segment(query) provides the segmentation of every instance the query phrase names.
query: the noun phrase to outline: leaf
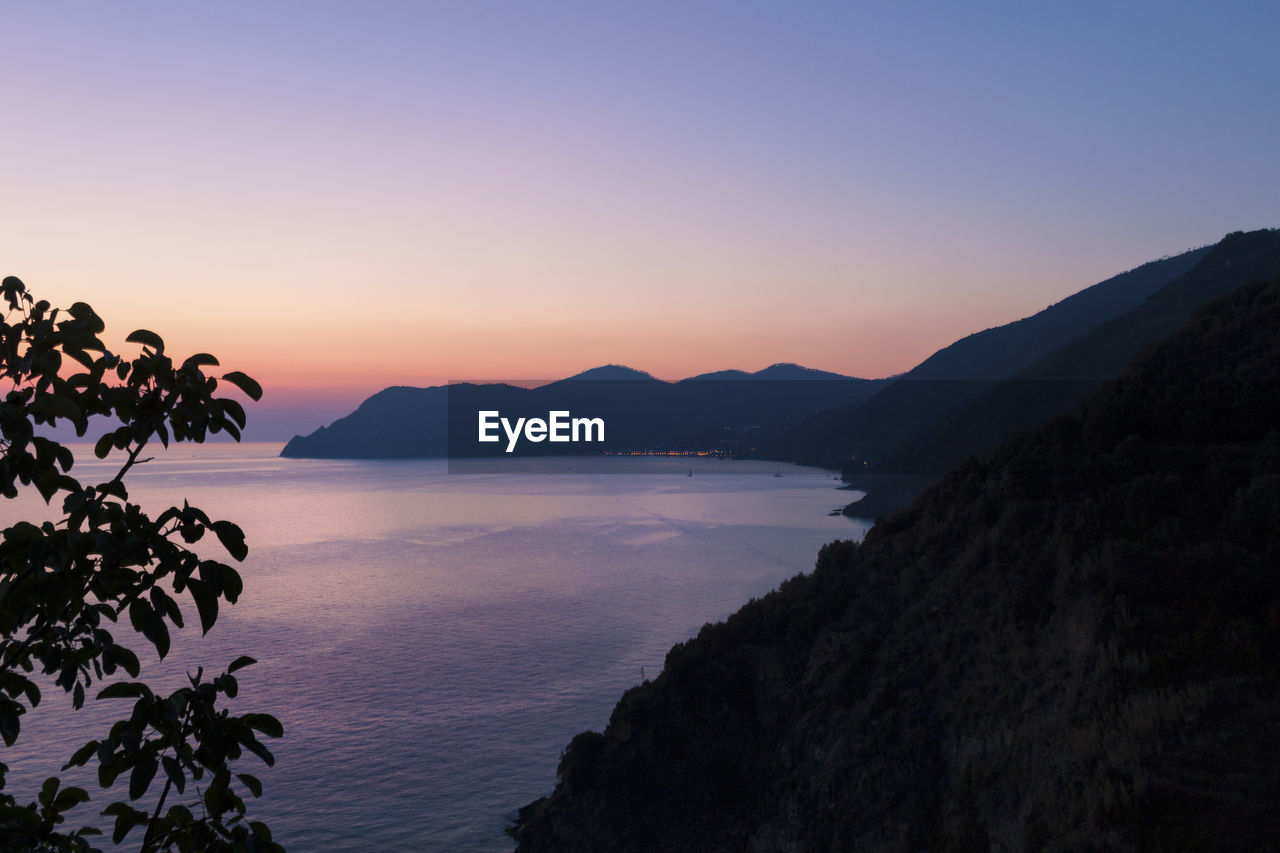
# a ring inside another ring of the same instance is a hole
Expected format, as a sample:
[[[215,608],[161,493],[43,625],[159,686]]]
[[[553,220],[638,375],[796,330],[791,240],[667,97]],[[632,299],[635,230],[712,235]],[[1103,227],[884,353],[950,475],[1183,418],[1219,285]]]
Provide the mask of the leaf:
[[[86,320],[97,315],[90,305],[81,301],[76,301],[66,310],[74,319]]]
[[[130,605],[129,612],[131,623],[135,629],[144,635],[155,647],[160,658],[164,658],[168,653],[170,646],[170,637],[167,625],[161,617],[145,601],[137,600]]]
[[[241,722],[269,737],[278,738],[283,736],[283,726],[275,717],[267,714],[251,713],[244,715],[240,718]]]
[[[181,804],[177,804],[170,807],[167,814],[167,819],[179,825],[191,822],[193,818],[192,813],[187,807]]]
[[[176,759],[170,756],[166,756],[162,758],[162,763],[167,776],[180,793],[184,793],[186,777],[180,764]]]
[[[40,691],[38,687],[35,683],[24,677],[18,676],[23,682],[22,688],[30,706],[34,708],[39,704],[41,697]]]
[[[45,471],[35,478],[35,484],[38,492],[47,504],[51,502],[52,497],[58,492],[58,486],[56,479],[58,475],[51,471]]]
[[[44,782],[38,797],[40,803],[47,808],[51,807],[60,784],[60,780],[55,777],[49,777]]]
[[[274,766],[275,760],[274,756],[266,746],[255,739],[251,740],[247,740],[243,743],[244,747],[256,755],[269,767]]]
[[[252,792],[255,798],[261,797],[262,793],[262,784],[258,778],[250,774],[236,774],[237,778]]]
[[[190,593],[196,604],[203,631],[206,635],[216,622],[219,608],[218,596],[206,582],[192,578],[187,583]]]
[[[122,480],[114,479],[98,485],[98,490],[104,495],[110,495],[123,500],[127,499],[127,490]]]
[[[153,620],[149,621],[144,629],[144,634],[155,646],[158,656],[162,659],[168,654],[171,643],[169,630],[165,622],[157,616]]]
[[[153,586],[150,592],[150,598],[157,613],[164,613],[177,628],[183,628],[183,619],[181,611],[176,601],[158,586]]]
[[[257,663],[257,660],[248,656],[240,656],[229,665],[227,672],[229,673],[233,673],[243,668]]]
[[[233,675],[228,674],[224,674],[214,679],[214,686],[219,689],[230,698],[234,699],[238,693],[238,682]]]
[[[20,729],[19,715],[23,710],[21,706],[9,699],[0,697],[0,735],[7,746],[11,746],[17,739]]]
[[[30,542],[43,538],[43,533],[39,527],[27,521],[19,521],[4,531],[4,536],[6,540],[14,542]]]
[[[216,772],[213,781],[205,793],[204,801],[209,811],[216,817],[223,813],[222,801],[230,780],[230,772],[224,766]]]
[[[244,373],[239,371],[234,371],[222,376],[223,379],[237,387],[254,401],[259,401],[263,395],[263,390],[259,383]]]
[[[70,760],[61,769],[65,771],[74,766],[84,766],[88,761],[98,750],[100,745],[98,741],[94,740],[87,743],[74,753]]]
[[[141,682],[118,682],[108,686],[99,692],[97,699],[122,698],[136,698],[149,697],[153,695],[149,687]]]
[[[229,521],[221,520],[212,523],[212,529],[228,552],[238,561],[243,561],[247,555],[248,549],[244,540],[244,534],[239,526]]]
[[[147,755],[139,758],[130,775],[129,792],[130,799],[136,800],[145,794],[157,770],[158,764],[154,756]]]
[[[59,490],[75,491],[79,489],[79,483],[72,478],[58,472],[53,468],[42,471],[35,479],[35,483],[37,490],[46,503],[50,503]]]
[[[114,433],[109,433],[104,435],[96,442],[94,450],[95,456],[100,459],[104,459],[108,454],[114,445]]]
[[[246,423],[246,415],[243,407],[235,400],[229,398],[219,399],[224,411],[236,425],[243,429]]]
[[[92,370],[95,366],[95,360],[86,352],[82,349],[68,346],[64,348],[64,353],[74,359],[87,369]]]
[[[131,677],[137,678],[140,671],[140,664],[136,654],[129,649],[118,645],[113,646],[115,660]]]
[[[213,355],[206,353],[197,353],[186,359],[183,363],[184,367],[193,366],[191,367],[218,366],[219,362]]]
[[[14,276],[5,276],[0,283],[0,291],[8,300],[16,300],[17,296],[26,292],[25,284],[18,278]]]
[[[126,338],[126,342],[133,343],[137,343],[150,348],[158,354],[163,353],[164,348],[164,344],[160,336],[148,330],[142,329],[138,329],[133,332]]]
[[[221,577],[221,583],[224,597],[230,602],[234,604],[238,599],[243,589],[243,583],[239,574],[234,568],[224,565],[220,565]]]
[[[152,643],[156,648],[158,656],[162,659],[168,654],[171,643],[170,633],[167,624],[152,611],[151,616],[144,624],[143,633]]]
[[[116,819],[112,836],[113,842],[118,845],[134,827],[146,823],[149,818],[146,814],[121,802],[109,804],[101,813],[105,816],[115,815]]]
[[[83,788],[77,787],[68,787],[61,790],[55,798],[53,803],[54,811],[59,812],[63,812],[68,810],[81,803],[88,802],[90,799],[89,794]]]

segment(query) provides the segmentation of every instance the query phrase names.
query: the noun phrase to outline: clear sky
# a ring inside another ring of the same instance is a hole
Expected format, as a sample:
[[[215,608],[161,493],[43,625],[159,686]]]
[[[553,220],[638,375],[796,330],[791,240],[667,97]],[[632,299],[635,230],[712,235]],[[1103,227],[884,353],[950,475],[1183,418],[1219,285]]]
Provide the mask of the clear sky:
[[[427,385],[458,378],[554,378],[613,361],[671,378],[731,367],[754,370],[780,360],[871,378],[902,371],[964,334],[1025,316],[1112,274],[1243,229],[1280,226],[1280,3],[505,2],[365,2],[8,3],[1,12],[0,273],[17,275],[54,304],[90,301],[119,339],[136,326],[161,332],[175,352],[209,351],[263,381],[267,407],[345,408],[387,384]]]

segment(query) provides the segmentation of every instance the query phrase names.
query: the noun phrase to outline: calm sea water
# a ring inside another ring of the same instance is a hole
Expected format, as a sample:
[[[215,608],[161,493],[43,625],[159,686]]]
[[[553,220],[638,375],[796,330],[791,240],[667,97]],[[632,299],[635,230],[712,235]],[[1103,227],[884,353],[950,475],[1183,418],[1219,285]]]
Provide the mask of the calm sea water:
[[[243,526],[250,546],[243,597],[203,639],[193,617],[164,662],[144,661],[144,671],[176,689],[185,670],[220,669],[241,653],[261,661],[243,672],[236,710],[274,712],[286,725],[286,737],[272,745],[279,762],[270,771],[251,757],[240,767],[264,779],[265,797],[249,806],[291,851],[500,851],[512,846],[503,833],[519,806],[552,790],[560,750],[581,729],[602,729],[621,691],[660,671],[667,648],[800,571],[810,570],[821,543],[863,534],[860,524],[826,514],[850,498],[826,472],[786,466],[720,461],[583,460],[548,467],[569,473],[449,475],[441,461],[332,461],[279,459],[277,444],[175,448],[129,475],[131,498],[154,510],[184,500]],[[0,751],[11,769],[10,789],[28,796],[106,721],[128,715],[128,700],[93,702],[76,714],[52,686],[15,747]],[[32,494],[0,505],[2,524],[48,511]],[[88,482],[111,476],[86,448],[78,448],[74,474]]]

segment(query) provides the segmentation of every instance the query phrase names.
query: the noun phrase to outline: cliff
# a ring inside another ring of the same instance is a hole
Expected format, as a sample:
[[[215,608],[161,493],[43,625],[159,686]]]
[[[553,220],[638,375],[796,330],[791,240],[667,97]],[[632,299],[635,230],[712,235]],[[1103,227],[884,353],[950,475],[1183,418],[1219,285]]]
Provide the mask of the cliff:
[[[1122,850],[1273,849],[1280,832],[1280,574],[1280,316],[1279,279],[1243,287],[1201,308],[1174,336],[1142,353],[1080,408],[954,469],[905,510],[875,525],[861,544],[840,541],[824,547],[814,569],[670,650],[662,675],[625,693],[603,733],[584,732],[567,745],[552,794],[523,808],[512,831],[520,851]]]

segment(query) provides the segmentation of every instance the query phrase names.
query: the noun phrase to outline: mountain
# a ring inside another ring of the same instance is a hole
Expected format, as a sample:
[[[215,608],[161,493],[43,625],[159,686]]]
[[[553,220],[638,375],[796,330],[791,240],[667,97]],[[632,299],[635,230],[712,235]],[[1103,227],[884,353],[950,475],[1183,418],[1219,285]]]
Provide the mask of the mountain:
[[[1201,247],[1176,256],[1147,263],[1078,292],[1029,317],[967,336],[932,355],[902,378],[914,380],[991,380],[1005,377],[1054,348],[1101,324],[1138,306],[1149,296],[1190,271],[1209,253],[1211,247]]]
[[[835,373],[808,368],[792,363],[777,363],[752,374],[752,378],[762,380],[784,381],[801,380],[837,380],[850,378]]]
[[[514,422],[517,417],[546,419],[552,410],[605,420],[605,442],[590,447],[580,446],[578,452],[692,450],[752,456],[762,444],[805,417],[838,402],[862,401],[879,387],[881,383],[780,363],[740,379],[693,378],[674,383],[661,381],[644,372],[618,365],[601,366],[537,388],[465,383],[427,388],[390,387],[365,400],[354,412],[307,436],[295,436],[280,453],[286,457],[337,458],[423,458],[505,456],[507,442],[476,443],[478,412],[497,411]],[[522,443],[522,455],[566,454],[566,444]]]
[[[735,369],[730,369],[701,374],[691,377],[682,381],[730,381],[750,379],[753,378],[754,374],[741,370]]]
[[[1207,251],[1189,271],[1146,298],[1140,305],[1051,350],[1001,382],[977,385],[978,393],[890,442],[877,460],[861,472],[851,472],[853,483],[867,487],[870,499],[865,506],[851,505],[848,512],[864,517],[884,514],[891,507],[904,505],[942,472],[962,462],[967,456],[988,451],[1020,429],[1032,428],[1074,407],[1098,388],[1103,380],[1115,377],[1139,350],[1171,334],[1201,305],[1248,282],[1280,275],[1280,230],[1232,233]],[[877,494],[877,483],[887,477],[898,489],[897,494]]]
[[[635,380],[658,381],[649,373],[620,365],[611,364],[589,369],[561,381],[579,380],[602,381],[627,380]]]
[[[561,757],[554,793],[522,808],[512,830],[520,851],[791,850],[1274,850],[1280,816],[1280,543],[1273,529],[1280,510],[1280,278],[1240,288],[1199,309],[1174,336],[1144,351],[1081,407],[952,470],[907,509],[875,525],[861,543],[835,542],[822,549],[815,568],[670,650],[662,674],[625,692],[603,732],[574,736]]]
[[[446,435],[441,431],[425,431],[423,424],[444,424],[447,411],[447,387],[439,386],[424,389],[404,386],[393,386],[378,392],[362,402],[355,411],[306,436],[294,436],[281,451],[280,456],[298,458],[362,458],[354,449],[375,447],[379,455],[369,458],[406,458],[443,456],[447,450]]]
[[[847,380],[852,378],[841,374],[804,367],[793,363],[776,363],[753,373],[740,370],[725,370],[697,375],[682,381],[737,380],[749,379],[782,381],[805,380]]]
[[[948,416],[981,394],[990,382],[1006,378],[1053,349],[1137,306],[1148,296],[1191,270],[1208,252],[1207,247],[1148,263],[1096,284],[1022,320],[973,334],[942,349],[862,403],[854,403],[824,411],[797,425],[769,448],[768,455],[804,463],[838,467],[850,460],[876,459],[898,440]]]

